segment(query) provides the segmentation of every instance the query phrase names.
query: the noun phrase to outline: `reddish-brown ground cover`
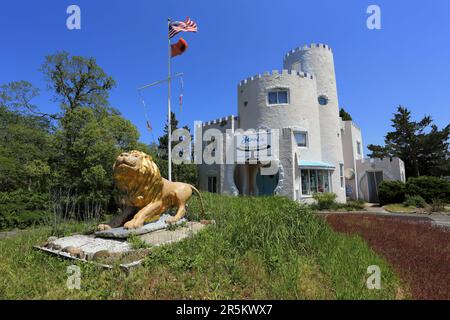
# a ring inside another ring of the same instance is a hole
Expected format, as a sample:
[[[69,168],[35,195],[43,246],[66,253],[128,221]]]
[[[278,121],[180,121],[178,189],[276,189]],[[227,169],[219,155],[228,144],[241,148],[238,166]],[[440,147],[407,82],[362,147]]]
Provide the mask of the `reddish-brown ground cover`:
[[[325,216],[328,222],[336,231],[351,234],[357,234],[363,237],[372,249],[385,258],[404,281],[408,284],[413,299],[450,299],[450,230],[443,227],[438,227],[431,224],[431,219],[425,218],[381,216],[366,214],[330,214]]]

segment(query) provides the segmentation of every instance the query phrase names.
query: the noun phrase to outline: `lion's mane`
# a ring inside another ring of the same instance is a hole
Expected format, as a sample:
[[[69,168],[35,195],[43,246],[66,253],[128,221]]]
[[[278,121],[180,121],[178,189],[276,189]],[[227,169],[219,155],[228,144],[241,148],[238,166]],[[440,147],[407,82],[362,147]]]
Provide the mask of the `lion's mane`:
[[[140,208],[144,207],[148,204],[158,200],[162,198],[163,179],[157,166],[151,156],[139,151],[131,151],[132,154],[139,157],[141,161],[138,170],[134,171],[133,174],[128,174],[121,171],[114,166],[114,177],[117,187],[122,194],[122,199],[124,204]]]

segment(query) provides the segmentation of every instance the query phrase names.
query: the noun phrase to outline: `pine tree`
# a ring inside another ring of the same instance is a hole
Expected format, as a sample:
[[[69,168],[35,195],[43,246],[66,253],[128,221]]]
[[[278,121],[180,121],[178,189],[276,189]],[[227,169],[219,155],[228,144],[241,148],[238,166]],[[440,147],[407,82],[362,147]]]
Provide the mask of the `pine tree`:
[[[394,116],[391,120],[394,131],[388,132],[385,138],[385,146],[375,145],[369,145],[368,149],[373,152],[368,156],[372,158],[398,157],[405,162],[405,170],[408,177],[416,177],[422,175],[444,176],[450,174],[449,153],[449,142],[450,124],[440,131],[436,125],[432,124],[432,119],[428,116],[423,117],[420,121],[411,121],[411,112],[405,107],[399,106]],[[431,124],[431,131],[427,131]]]
[[[339,116],[341,117],[343,121],[352,121],[352,118],[350,114],[343,109],[345,108],[341,108],[339,112]]]
[[[160,137],[158,139],[159,144],[158,149],[159,156],[161,159],[168,160],[168,122],[167,120],[163,130],[164,134]],[[171,132],[173,133],[178,127],[179,122],[176,118],[175,112],[171,112]],[[172,149],[175,145],[172,141]]]

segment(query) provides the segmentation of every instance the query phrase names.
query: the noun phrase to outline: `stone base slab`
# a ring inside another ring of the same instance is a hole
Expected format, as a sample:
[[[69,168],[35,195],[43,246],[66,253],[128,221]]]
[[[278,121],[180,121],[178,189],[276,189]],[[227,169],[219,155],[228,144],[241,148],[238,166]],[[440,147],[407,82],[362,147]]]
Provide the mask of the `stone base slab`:
[[[125,239],[132,235],[140,235],[167,228],[170,225],[164,221],[171,216],[168,214],[163,214],[158,220],[150,223],[145,224],[143,227],[136,229],[126,229],[122,227],[109,229],[110,230],[99,231],[95,232],[96,237],[108,238],[112,238]],[[174,224],[178,225],[183,223],[187,221],[184,218]]]
[[[108,269],[113,268],[112,260],[118,262],[125,257],[132,257],[140,250],[134,250],[131,245],[125,238],[113,239],[105,239],[100,237],[95,234],[89,235],[84,235],[77,234],[66,237],[58,238],[51,237],[46,243],[34,247],[37,249],[63,257],[80,261],[92,263]],[[177,242],[194,235],[206,226],[209,222],[201,221],[203,222],[188,222],[182,226],[175,226],[173,230],[165,229],[159,229],[147,232],[136,236],[150,246],[145,253],[148,254],[152,247],[173,243]],[[136,254],[142,257],[136,260],[123,263],[119,263],[120,267],[128,270],[138,265],[143,261],[142,254]]]

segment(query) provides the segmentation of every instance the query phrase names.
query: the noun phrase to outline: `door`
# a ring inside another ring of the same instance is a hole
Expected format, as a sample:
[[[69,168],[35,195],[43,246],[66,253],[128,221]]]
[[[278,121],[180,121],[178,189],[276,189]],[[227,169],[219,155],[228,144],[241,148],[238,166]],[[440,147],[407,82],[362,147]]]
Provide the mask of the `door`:
[[[276,188],[278,184],[279,176],[279,174],[273,175],[261,175],[259,170],[256,177],[256,182],[258,189],[258,195],[273,195]]]
[[[217,177],[215,176],[209,176],[208,179],[208,192],[215,193],[217,193]]]
[[[378,191],[379,184],[383,181],[383,172],[381,171],[369,171],[371,172],[366,172],[368,183],[369,202],[373,203],[377,203],[379,202]]]

